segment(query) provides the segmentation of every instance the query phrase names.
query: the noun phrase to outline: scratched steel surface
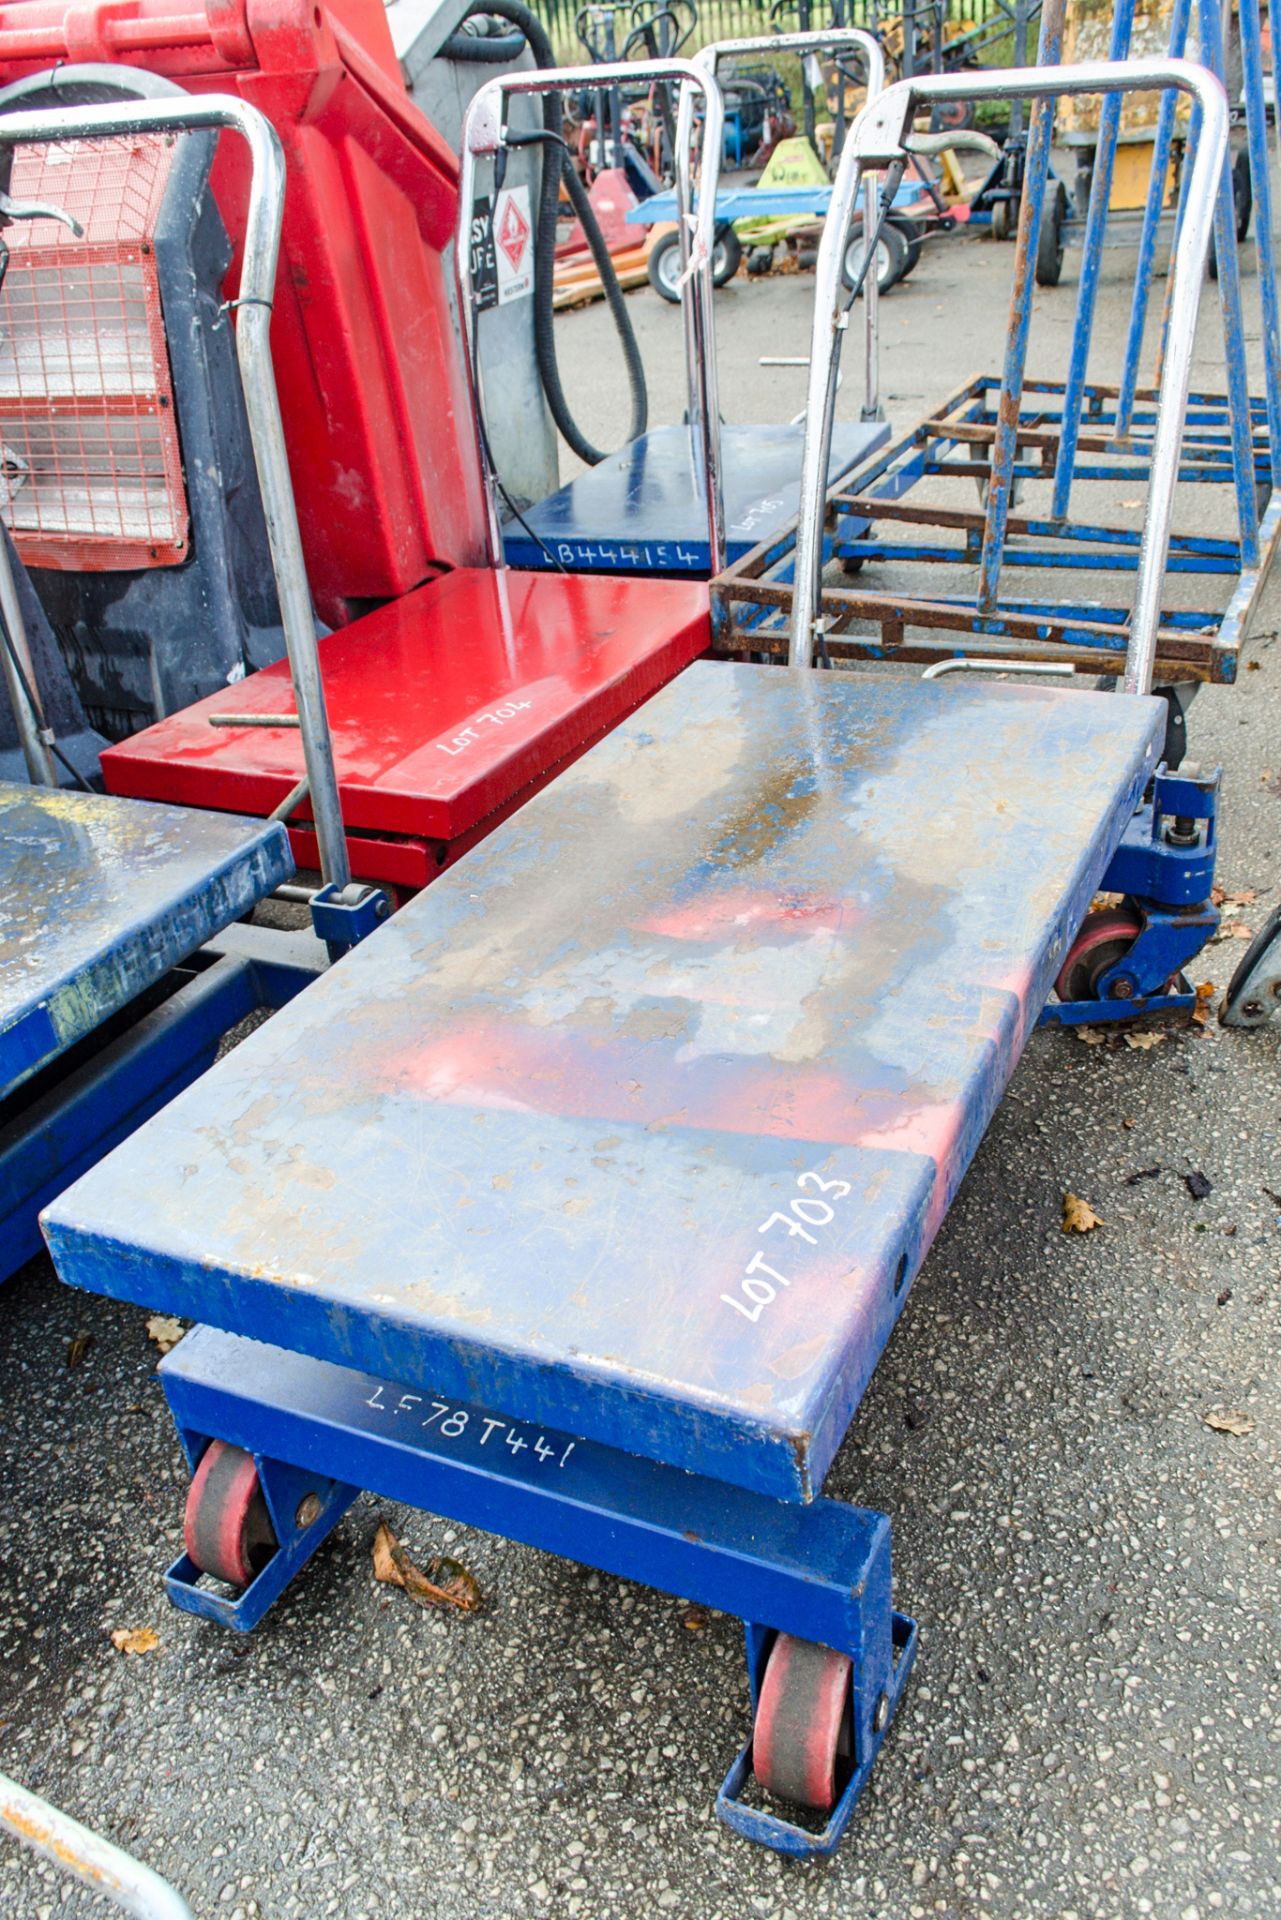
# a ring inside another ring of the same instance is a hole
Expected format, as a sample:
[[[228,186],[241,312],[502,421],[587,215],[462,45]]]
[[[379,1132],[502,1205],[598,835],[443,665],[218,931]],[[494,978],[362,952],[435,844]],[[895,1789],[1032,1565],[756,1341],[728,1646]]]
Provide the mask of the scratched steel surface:
[[[709,575],[710,561],[706,511],[690,432],[686,427],[670,426],[655,429],[566,484],[557,493],[523,512],[532,535],[514,520],[504,528],[504,550],[509,566],[549,567],[548,551],[561,565],[585,571]],[[797,513],[804,430],[802,425],[733,425],[721,428],[727,560],[732,565]],[[828,481],[834,483],[876,452],[889,438],[888,423],[835,423]]]
[[[451,838],[464,834],[650,696],[709,645],[709,587],[704,583],[459,569],[321,639],[320,650],[344,819],[349,831]],[[266,815],[278,805],[304,772],[298,729],[214,727],[211,713],[295,714],[296,709],[286,661],[204,699],[104,753],[103,777],[110,792]]]
[[[293,869],[284,830],[276,825],[111,798],[0,782],[0,1097],[6,1094],[115,1012],[288,877]]]
[[[1039,687],[941,684],[699,662],[73,1188],[45,1216],[62,1278],[788,1498],[816,1490],[1153,762],[1165,709],[1155,701]]]

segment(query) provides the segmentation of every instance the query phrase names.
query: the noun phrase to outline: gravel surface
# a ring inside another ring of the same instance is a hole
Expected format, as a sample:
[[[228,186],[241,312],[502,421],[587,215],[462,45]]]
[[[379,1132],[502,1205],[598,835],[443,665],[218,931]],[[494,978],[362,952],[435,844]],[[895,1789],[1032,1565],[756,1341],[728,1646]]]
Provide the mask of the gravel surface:
[[[403,1920],[672,1914],[682,1920],[818,1920],[819,1916],[1263,1917],[1281,1913],[1278,1710],[1281,1177],[1281,1028],[1246,1036],[1209,1026],[1137,1051],[1046,1032],[1034,1037],[833,1468],[826,1490],[893,1516],[897,1603],[921,1621],[921,1656],[847,1839],[829,1864],[788,1864],[734,1839],[713,1818],[714,1791],[748,1724],[737,1623],[417,1512],[362,1499],[250,1641],[168,1610],[158,1575],[180,1546],[185,1471],[167,1418],[141,1311],[70,1293],[36,1260],[0,1296],[0,1766],[168,1873],[202,1916]],[[1239,688],[1203,693],[1191,715],[1194,754],[1225,767],[1220,881],[1260,895],[1236,917],[1253,926],[1280,894],[1281,664],[1274,593]],[[1010,250],[969,239],[932,255],[884,304],[887,405],[901,425],[978,367],[998,367]],[[810,277],[737,282],[718,297],[726,415],[783,419],[803,405],[803,373],[757,369],[759,353],[805,350]],[[444,1548],[473,1570],[486,1599],[476,1616],[429,1614],[371,1578],[370,1543],[381,1510],[421,1560]],[[589,430],[617,422],[621,382],[600,309],[558,323]],[[102,1907],[8,1847],[0,1849],[0,1914],[88,1916]],[[679,418],[679,317],[646,290],[631,302],[654,374],[656,418]],[[1060,290],[1038,296],[1032,369],[1061,375],[1076,282],[1071,258]],[[1113,378],[1134,256],[1107,255],[1094,375]],[[1105,1223],[1086,1237],[1060,1231],[1066,1191],[1085,1198]],[[1225,982],[1242,944],[1227,938],[1197,961],[1197,977]],[[1217,379],[1216,303],[1207,287],[1199,379]],[[160,1634],[154,1653],[118,1654],[110,1631],[149,1626]],[[1238,1437],[1205,1424],[1224,1411],[1253,1423]],[[1188,1173],[1204,1173],[1211,1191],[1194,1200]]]

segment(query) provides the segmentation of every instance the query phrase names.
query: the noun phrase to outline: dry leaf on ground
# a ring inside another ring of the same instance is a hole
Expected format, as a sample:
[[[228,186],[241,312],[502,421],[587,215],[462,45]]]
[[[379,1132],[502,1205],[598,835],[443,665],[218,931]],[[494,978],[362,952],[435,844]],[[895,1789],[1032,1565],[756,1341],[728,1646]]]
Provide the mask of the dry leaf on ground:
[[[122,1653],[140,1655],[156,1650],[159,1646],[159,1636],[153,1628],[119,1629],[113,1630],[110,1636],[113,1646]]]
[[[380,1520],[372,1548],[373,1567],[376,1580],[400,1586],[417,1603],[429,1606],[452,1606],[463,1611],[474,1611],[481,1605],[481,1594],[475,1577],[457,1561],[441,1555],[433,1556],[425,1569],[420,1569],[397,1540],[390,1526]]]
[[[1166,1037],[1164,1032],[1152,1029],[1134,1031],[1127,1031],[1124,1035],[1126,1047],[1132,1050],[1149,1050],[1163,1043]]]
[[[1213,982],[1205,981],[1196,986],[1196,1002],[1191,1015],[1192,1023],[1204,1028],[1209,1022],[1216,990]]]
[[[183,1339],[186,1329],[183,1322],[178,1317],[159,1315],[152,1315],[147,1319],[146,1328],[149,1337],[160,1349],[162,1355],[172,1350]]]
[[[1062,1230],[1066,1233],[1087,1233],[1104,1224],[1102,1220],[1085,1201],[1068,1191],[1063,1197]]]
[[[1204,1424],[1214,1431],[1228,1434],[1237,1437],[1245,1437],[1254,1430],[1255,1422],[1249,1415],[1237,1410],[1209,1411],[1202,1415]]]
[[[94,1345],[95,1337],[92,1333],[82,1332],[75,1335],[68,1344],[65,1357],[65,1364],[68,1369],[75,1369],[81,1365]]]

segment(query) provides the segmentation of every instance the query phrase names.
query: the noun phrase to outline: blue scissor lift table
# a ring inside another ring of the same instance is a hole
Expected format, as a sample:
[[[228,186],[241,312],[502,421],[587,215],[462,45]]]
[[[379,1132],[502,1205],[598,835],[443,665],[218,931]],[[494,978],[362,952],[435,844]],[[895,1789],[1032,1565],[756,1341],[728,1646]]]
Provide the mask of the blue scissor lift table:
[[[294,871],[283,827],[265,822],[24,784],[0,783],[0,1278],[5,1278],[41,1248],[37,1211],[45,1202],[211,1061],[224,1032],[264,1000],[262,975],[245,959],[196,951],[251,910]]]
[[[1165,720],[1160,701],[1027,685],[944,684],[698,662],[48,1208],[43,1221],[60,1275],[72,1284],[206,1322],[163,1363],[165,1387],[193,1472],[185,1554],[168,1573],[170,1597],[187,1610],[250,1629],[363,1487],[700,1601],[744,1619],[755,1726],[722,1787],[718,1811],[735,1829],[787,1853],[823,1853],[836,1843],[883,1736],[914,1653],[915,1626],[891,1608],[888,1519],[822,1498],[822,1481],[1086,911],[1143,814]],[[810,1824],[760,1798],[760,1781],[823,1810]],[[807,1724],[835,1711],[829,1749],[787,1731],[799,1708]]]
[[[503,527],[503,556],[508,567],[538,570],[555,564],[573,572],[646,573],[707,579],[713,570],[698,446],[689,426],[657,427],[570,481]],[[723,424],[719,431],[727,564],[735,564],[790,522],[798,512],[804,433],[803,425]],[[828,467],[829,485],[842,484],[887,443],[891,430],[885,421],[835,424]]]

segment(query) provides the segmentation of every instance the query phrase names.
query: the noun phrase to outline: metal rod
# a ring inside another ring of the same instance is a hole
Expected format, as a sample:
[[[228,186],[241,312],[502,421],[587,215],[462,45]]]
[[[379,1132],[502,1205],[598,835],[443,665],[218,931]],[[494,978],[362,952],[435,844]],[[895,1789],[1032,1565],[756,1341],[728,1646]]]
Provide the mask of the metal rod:
[[[1014,475],[1019,418],[1031,321],[1033,280],[1047,193],[1055,104],[1053,95],[1039,98],[1032,110],[1020,200],[1013,276],[996,434],[993,441],[979,574],[978,605],[980,612],[991,612],[997,601]],[[1038,68],[1060,65],[1067,0],[1044,0],[1038,47]]]
[[[3,118],[4,145],[156,132],[179,132],[218,127],[239,133],[250,149],[251,169],[235,327],[236,349],[303,743],[324,878],[341,888],[349,884],[350,872],[310,595],[270,348],[270,324],[283,214],[285,167],[280,141],[269,121],[257,109],[229,95],[209,95],[16,112]]]
[[[1054,519],[1067,518],[1095,309],[1123,103],[1122,96],[1112,95],[1102,104],[1085,231],[1070,359],[1064,397],[1062,434],[1055,469],[1051,514]],[[1136,0],[1118,0],[1114,14],[1108,57],[1114,61],[1125,60],[1130,50]]]
[[[679,81],[678,147],[688,150],[692,113],[691,86],[704,96],[704,114],[700,152],[700,192],[693,227],[689,279],[687,351],[691,379],[690,416],[701,459],[712,573],[722,570],[725,547],[723,493],[719,452],[719,409],[711,309],[716,186],[724,140],[724,113],[720,89],[707,70],[692,61],[671,60],[523,71],[489,81],[472,98],[463,121],[458,226],[455,238],[455,275],[464,344],[465,371],[474,420],[478,461],[484,487],[488,559],[499,570],[505,565],[495,486],[487,452],[476,373],[476,319],[469,239],[478,158],[495,154],[507,141],[502,109],[507,96],[596,89],[616,81],[635,84]],[[679,205],[682,161],[680,152],[676,157]],[[681,233],[689,237],[689,222],[681,217]]]
[[[1240,0],[1239,17],[1242,46],[1248,153],[1254,203],[1256,256],[1262,317],[1265,366],[1265,395],[1269,432],[1270,470],[1274,487],[1281,484],[1281,316],[1278,309],[1266,112],[1263,90],[1261,26],[1259,0]]]
[[[1237,239],[1234,186],[1230,151],[1224,151],[1214,215],[1214,237],[1218,289],[1224,336],[1224,353],[1232,459],[1242,563],[1249,568],[1258,564],[1258,504],[1255,480],[1244,326]],[[1224,82],[1227,70],[1221,18],[1217,0],[1200,0],[1201,63]]]
[[[958,656],[934,663],[923,670],[921,679],[934,681],[958,672],[1000,673],[1058,677],[1074,677],[1075,669],[1071,662],[1025,661],[977,658]]]
[[[832,321],[839,310],[840,262],[844,235],[836,230],[843,205],[845,222],[863,173],[904,157],[916,107],[929,102],[1120,93],[1171,88],[1190,94],[1201,108],[1205,130],[1190,171],[1183,241],[1172,264],[1171,340],[1166,375],[1159,394],[1151,447],[1149,507],[1142,532],[1123,683],[1127,691],[1149,691],[1159,628],[1161,599],[1200,294],[1217,185],[1228,138],[1228,107],[1222,84],[1203,67],[1183,59],[1135,58],[1125,63],[1092,62],[1046,70],[1038,68],[931,76],[893,84],[856,118],[845,147],[817,260],[814,321],[788,657],[792,666],[811,666],[814,653],[814,621],[819,598],[825,489],[822,462],[825,410],[838,337]]]
[[[139,1920],[196,1920],[186,1900],[155,1872],[106,1839],[95,1833],[0,1773],[0,1824],[24,1845]]]
[[[716,42],[701,51],[697,58],[715,76],[720,60],[745,55],[781,53],[803,57],[808,51],[851,52],[861,55],[865,76],[866,97],[869,102],[881,94],[886,80],[883,48],[875,35],[859,28],[831,27],[825,30],[749,37]],[[878,288],[874,268],[864,282],[864,391],[861,418],[876,421],[883,417],[880,397]],[[877,219],[877,189],[875,179],[869,176],[864,191],[864,234],[870,236]]]
[[[13,556],[7,530],[0,534],[0,611],[9,645],[0,644],[0,659],[31,784],[55,787],[58,783],[46,737],[46,722],[40,702],[40,692],[13,569]]]
[[[213,713],[206,716],[208,725],[217,728],[299,728],[301,724],[298,714],[282,713],[278,714],[254,713]]]
[[[1153,162],[1140,236],[1133,298],[1118,400],[1115,430],[1118,440],[1128,437],[1132,423],[1161,217],[1164,209],[1177,106],[1176,93],[1167,90],[1161,97],[1155,133]],[[1192,0],[1174,0],[1168,52],[1172,58],[1182,58],[1185,48]]]

